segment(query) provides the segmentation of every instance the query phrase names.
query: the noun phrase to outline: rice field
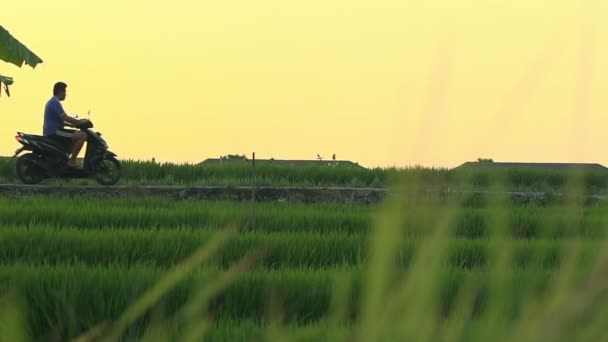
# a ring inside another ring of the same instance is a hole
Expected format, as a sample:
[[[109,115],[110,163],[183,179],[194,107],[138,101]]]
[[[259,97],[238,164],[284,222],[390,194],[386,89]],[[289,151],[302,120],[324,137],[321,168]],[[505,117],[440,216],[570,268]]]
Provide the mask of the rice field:
[[[512,191],[543,191],[560,193],[564,191],[569,179],[578,177],[579,171],[549,171],[530,169],[471,170],[447,169],[435,169],[418,167],[402,168],[368,168],[338,165],[328,166],[296,166],[265,164],[256,165],[256,186],[352,187],[359,188],[366,187],[377,188],[388,187],[397,180],[422,181],[427,185],[444,184],[458,190],[487,189],[495,179],[503,179],[505,187]],[[252,173],[251,164],[247,162],[235,164],[211,165],[160,163],[147,161],[121,160],[123,176],[119,184],[128,185],[174,185],[197,186],[211,185],[218,186],[247,186],[252,184]],[[597,171],[586,171],[582,176],[582,187],[586,193],[608,195],[608,173]],[[0,183],[17,183],[14,168],[14,159],[0,156]],[[89,180],[45,180],[45,184],[97,184]]]
[[[257,204],[256,229],[252,231],[250,203],[149,198],[33,197],[0,197],[0,302],[0,334],[14,340],[61,341],[76,338],[83,340],[212,341],[376,341],[457,341],[518,340],[541,341],[603,340],[608,336],[608,251],[606,243],[608,204],[583,202],[576,196],[589,191],[589,176],[569,177],[559,184],[548,175],[541,183],[564,191],[564,200],[554,203],[518,204],[499,194],[514,184],[507,173],[478,184],[483,177],[474,175],[466,180],[452,178],[445,171],[412,170],[401,187],[412,188],[432,186],[447,187],[456,182],[472,187],[482,186],[494,191],[479,198],[390,197],[385,203],[363,206],[331,203],[307,204],[268,202]]]

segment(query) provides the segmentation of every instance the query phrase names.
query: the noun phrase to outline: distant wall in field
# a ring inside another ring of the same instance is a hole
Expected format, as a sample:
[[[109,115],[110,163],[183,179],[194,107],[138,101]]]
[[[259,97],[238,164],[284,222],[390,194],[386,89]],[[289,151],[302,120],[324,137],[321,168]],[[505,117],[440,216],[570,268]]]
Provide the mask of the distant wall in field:
[[[299,166],[303,167],[310,166],[333,166],[337,165],[342,166],[348,166],[352,167],[365,168],[357,163],[351,161],[329,160],[292,160],[270,159],[256,159],[256,164],[270,164],[284,166]],[[251,162],[251,160],[243,159],[211,158],[203,161],[199,165],[210,165],[233,164],[243,163],[247,162]]]
[[[544,171],[568,171],[577,169],[583,171],[601,171],[606,172],[608,169],[601,164],[593,163],[534,163],[512,162],[504,162],[483,161],[479,162],[467,162],[456,168],[456,170],[475,169],[520,169]]]

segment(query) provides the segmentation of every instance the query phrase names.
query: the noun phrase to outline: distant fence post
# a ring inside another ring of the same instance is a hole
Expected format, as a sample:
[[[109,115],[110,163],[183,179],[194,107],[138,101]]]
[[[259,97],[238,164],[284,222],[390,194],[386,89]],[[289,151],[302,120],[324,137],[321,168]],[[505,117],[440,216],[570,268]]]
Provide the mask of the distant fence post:
[[[252,213],[251,224],[251,228],[254,232],[256,229],[256,225],[255,196],[256,184],[255,163],[255,152],[253,152],[252,167]]]

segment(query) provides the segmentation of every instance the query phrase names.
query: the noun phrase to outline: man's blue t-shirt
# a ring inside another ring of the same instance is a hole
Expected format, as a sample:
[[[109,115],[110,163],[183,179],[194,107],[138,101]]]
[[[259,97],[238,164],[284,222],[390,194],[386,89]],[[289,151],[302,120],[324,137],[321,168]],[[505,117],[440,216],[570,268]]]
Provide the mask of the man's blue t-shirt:
[[[47,103],[45,107],[44,118],[43,135],[46,136],[50,135],[55,134],[57,130],[64,128],[64,124],[61,116],[64,112],[64,111],[60,102],[56,97],[52,97]]]

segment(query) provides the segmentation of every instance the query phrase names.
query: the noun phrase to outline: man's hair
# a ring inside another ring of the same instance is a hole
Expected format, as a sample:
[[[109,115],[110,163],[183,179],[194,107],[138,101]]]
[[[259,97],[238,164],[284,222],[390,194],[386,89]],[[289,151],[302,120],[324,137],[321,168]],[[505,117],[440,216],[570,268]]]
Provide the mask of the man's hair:
[[[53,95],[57,95],[58,94],[65,91],[67,87],[67,84],[62,82],[58,82],[54,85],[53,90]]]

